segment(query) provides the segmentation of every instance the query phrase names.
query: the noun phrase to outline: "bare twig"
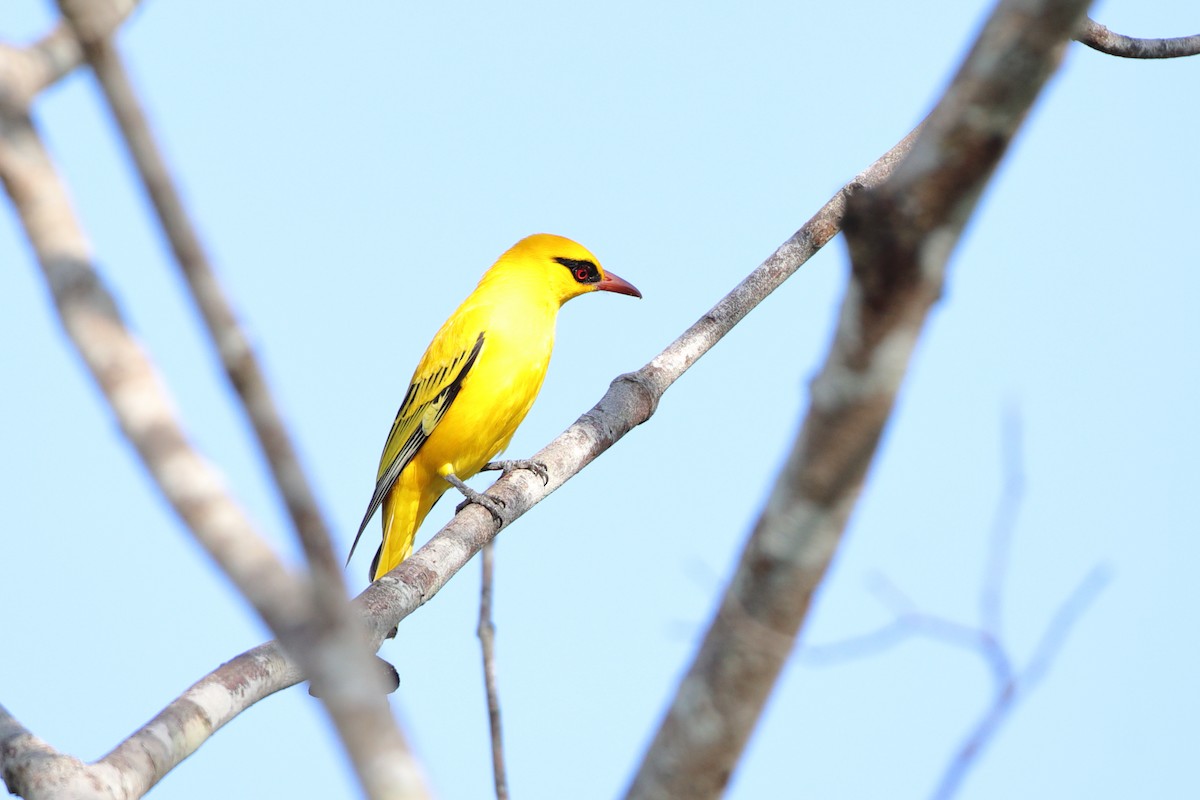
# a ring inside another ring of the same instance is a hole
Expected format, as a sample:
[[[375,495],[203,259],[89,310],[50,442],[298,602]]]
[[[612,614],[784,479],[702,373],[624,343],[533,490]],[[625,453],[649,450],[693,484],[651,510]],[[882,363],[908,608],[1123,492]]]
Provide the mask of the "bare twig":
[[[815,644],[805,643],[799,653],[806,662],[825,665],[863,658],[891,648],[912,637],[923,636],[939,640],[947,644],[977,651],[987,661],[997,686],[1005,681],[1012,670],[1010,661],[1000,642],[989,629],[970,625],[921,611],[906,594],[883,576],[873,576],[871,591],[892,611],[893,617],[889,622],[874,630],[834,642]]]
[[[477,632],[481,645],[486,696],[491,742],[495,792],[498,800],[508,800],[508,793],[501,721],[501,716],[495,658],[495,629],[492,614],[494,564],[494,542],[490,542],[482,548],[481,556],[482,566],[480,614]]]
[[[993,523],[989,543],[989,556],[985,562],[985,573],[980,596],[980,625],[999,641],[1003,641],[1002,601],[1003,585],[1008,568],[1010,552],[1018,515],[1025,489],[1024,465],[1021,417],[1014,407],[1005,412],[1001,440],[1004,482]]]
[[[1108,569],[1098,565],[1092,569],[1059,607],[1043,634],[1030,660],[1023,670],[1010,670],[998,685],[991,701],[950,761],[932,796],[934,800],[948,800],[955,795],[970,769],[1004,722],[1009,718],[1021,699],[1034,689],[1045,675],[1049,665],[1064,643],[1071,629],[1109,580]]]
[[[1127,58],[1140,59],[1165,59],[1192,56],[1200,54],[1200,35],[1196,35],[1172,38],[1136,38],[1116,33],[1089,18],[1084,22],[1074,39],[1091,48],[1110,55]]]
[[[993,678],[993,694],[987,706],[948,764],[933,795],[936,800],[947,800],[954,795],[980,755],[1020,702],[1040,681],[1074,625],[1108,580],[1107,568],[1095,566],[1054,613],[1025,667],[1019,667],[1003,642],[1003,596],[1018,512],[1022,502],[1024,479],[1020,419],[1013,409],[1004,414],[1003,447],[1004,486],[994,515],[980,596],[979,625],[970,625],[920,610],[907,594],[884,577],[874,576],[871,589],[894,614],[891,621],[877,630],[837,642],[813,646],[807,644],[802,652],[806,660],[829,663],[875,653],[918,635],[976,652],[988,665]]]

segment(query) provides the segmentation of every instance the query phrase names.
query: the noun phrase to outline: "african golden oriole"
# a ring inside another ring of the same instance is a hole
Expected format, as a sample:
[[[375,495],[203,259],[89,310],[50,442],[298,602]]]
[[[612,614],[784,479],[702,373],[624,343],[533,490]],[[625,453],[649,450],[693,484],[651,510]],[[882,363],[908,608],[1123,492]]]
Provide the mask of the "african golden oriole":
[[[417,366],[386,441],[378,469],[376,486],[351,549],[351,555],[375,510],[382,505],[382,542],[371,566],[372,581],[393,569],[411,554],[416,531],[438,498],[452,485],[496,514],[497,507],[462,482],[483,469],[531,468],[545,479],[543,466],[527,461],[488,462],[506,447],[535,400],[545,377],[553,346],[557,313],[565,301],[596,290],[642,297],[635,287],[602,267],[589,251],[570,239],[548,234],[535,234],[513,245],[483,276],[478,285],[437,332]]]

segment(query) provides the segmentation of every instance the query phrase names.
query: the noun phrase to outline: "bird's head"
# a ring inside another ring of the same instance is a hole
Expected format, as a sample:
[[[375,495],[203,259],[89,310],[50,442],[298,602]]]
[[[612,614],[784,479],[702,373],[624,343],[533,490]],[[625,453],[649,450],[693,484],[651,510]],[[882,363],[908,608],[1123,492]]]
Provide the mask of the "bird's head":
[[[550,295],[561,305],[574,297],[593,291],[607,291],[642,298],[637,288],[615,274],[602,268],[593,254],[581,245],[567,238],[550,234],[534,234],[519,241],[500,258],[492,270],[534,281],[549,291]]]

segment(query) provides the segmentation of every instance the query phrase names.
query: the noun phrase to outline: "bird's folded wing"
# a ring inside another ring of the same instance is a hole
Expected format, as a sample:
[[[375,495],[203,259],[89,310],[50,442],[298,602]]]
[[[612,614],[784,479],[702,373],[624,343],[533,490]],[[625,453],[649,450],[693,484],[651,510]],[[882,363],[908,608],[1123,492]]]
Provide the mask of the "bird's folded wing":
[[[463,349],[448,358],[433,360],[427,356],[409,388],[398,412],[386,442],[379,469],[376,486],[350,551],[351,557],[368,522],[394,485],[402,470],[409,464],[458,396],[465,378],[470,371],[483,347],[485,336],[480,332],[469,350]]]

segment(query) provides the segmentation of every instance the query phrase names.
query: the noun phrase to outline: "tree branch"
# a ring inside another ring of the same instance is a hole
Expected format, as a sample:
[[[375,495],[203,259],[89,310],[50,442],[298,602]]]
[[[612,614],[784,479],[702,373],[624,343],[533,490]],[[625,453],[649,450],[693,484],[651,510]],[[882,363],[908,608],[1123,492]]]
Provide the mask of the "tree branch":
[[[252,347],[220,283],[158,145],[113,38],[106,34],[94,39],[85,34],[92,27],[83,13],[93,3],[62,0],[58,4],[71,25],[76,29],[87,60],[100,87],[160,223],[225,370],[227,379],[239,398],[294,525],[316,581],[329,584],[325,596],[339,599],[345,595],[342,565],[334,553],[326,523]]]
[[[1074,37],[1077,41],[1101,52],[1118,57],[1138,59],[1165,59],[1192,56],[1200,54],[1200,35],[1196,35],[1173,38],[1163,38],[1149,39],[1131,37],[1116,33],[1088,18]]]
[[[619,376],[596,405],[534,457],[550,469],[549,485],[521,470],[502,477],[487,492],[505,501],[510,523],[565,482],[621,437],[650,417],[664,391],[764,299],[794,273],[838,232],[846,198],[854,186],[875,184],[888,175],[913,142],[915,131],[840,191],[770,257],[667,348],[637,372]],[[233,658],[189,688],[100,762],[120,766],[152,758],[150,786],[195,751],[209,735],[258,701],[303,680],[303,674],[276,642],[268,642]],[[402,620],[434,596],[498,531],[489,512],[469,504],[425,545],[385,577],[370,585],[355,601],[368,628],[371,644],[376,650]]]
[[[492,752],[494,783],[497,800],[506,800],[509,796],[507,784],[501,720],[501,716],[495,659],[495,628],[492,617],[493,582],[494,574],[494,542],[490,542],[482,548],[481,557],[482,574],[481,583],[480,615],[477,632],[481,645],[483,668]]]
[[[804,647],[803,654],[807,660],[828,663],[879,652],[917,634],[977,653],[986,662],[993,679],[993,692],[990,701],[945,768],[933,796],[937,800],[948,800],[958,791],[971,768],[1022,699],[1040,682],[1073,626],[1108,580],[1107,568],[1095,566],[1054,613],[1025,667],[1019,667],[1003,641],[1002,604],[1011,548],[1024,490],[1024,476],[1019,416],[1013,410],[1005,414],[1003,435],[1004,485],[993,519],[980,596],[978,625],[970,625],[921,610],[904,592],[885,578],[875,577],[872,591],[892,610],[893,620],[876,630],[835,643]]]
[[[1087,0],[1006,0],[997,7],[952,84],[923,127],[911,150],[888,180],[851,196],[844,221],[853,269],[828,359],[812,384],[811,405],[788,459],[756,524],[710,628],[628,791],[627,798],[715,797],[723,791],[806,616],[810,602],[838,546],[927,314],[941,292],[945,263],[979,195],[1024,116],[1061,57],[1067,41],[1085,12]]]
[[[83,51],[73,29],[64,21],[38,41],[23,47],[0,43],[0,103],[16,110],[28,110],[36,95],[65,76],[84,63]],[[98,36],[113,36],[119,27],[138,5],[139,0],[90,0],[88,23]]]
[[[4,105],[0,109],[0,177],[21,220],[55,302],[63,327],[110,405],[119,424],[164,496],[209,554],[227,574],[319,688],[371,797],[422,797],[427,794],[418,768],[390,715],[381,675],[364,645],[362,631],[344,603],[316,605],[307,583],[288,573],[226,489],[221,474],[193,449],[176,417],[171,400],[147,354],[125,326],[116,303],[91,262],[90,247],[73,213],[65,189],[27,112]],[[2,766],[11,792],[25,793],[35,776],[16,770],[6,761]],[[89,773],[95,780],[107,781],[99,766]]]
[[[970,769],[1004,722],[1009,718],[1021,699],[1039,684],[1053,659],[1064,643],[1072,627],[1109,580],[1107,569],[1100,565],[1092,569],[1060,606],[1044,632],[1032,657],[1023,670],[1009,669],[997,686],[991,701],[951,759],[933,795],[934,800],[948,800],[955,795]]]

